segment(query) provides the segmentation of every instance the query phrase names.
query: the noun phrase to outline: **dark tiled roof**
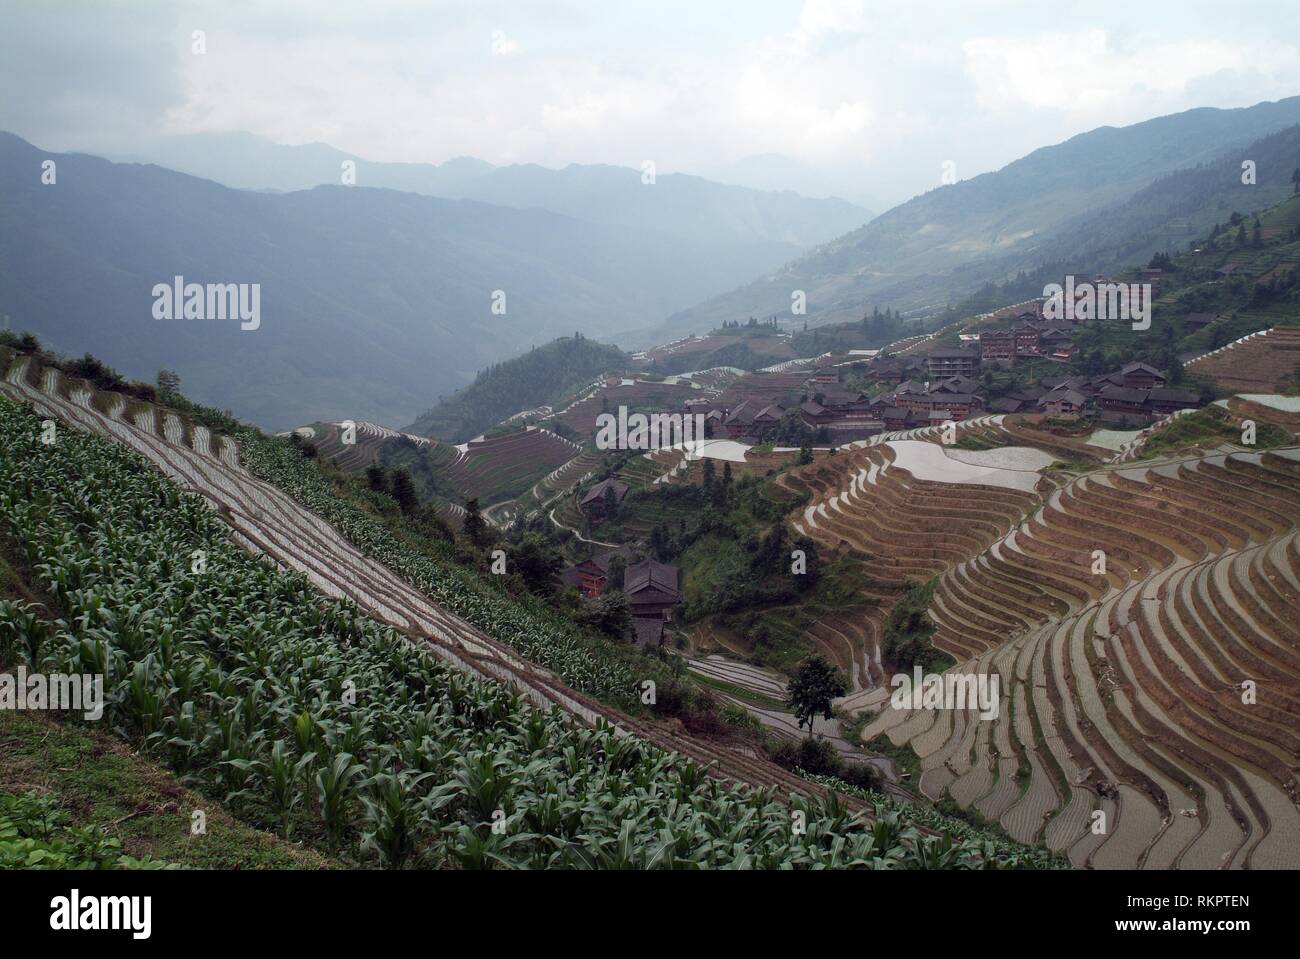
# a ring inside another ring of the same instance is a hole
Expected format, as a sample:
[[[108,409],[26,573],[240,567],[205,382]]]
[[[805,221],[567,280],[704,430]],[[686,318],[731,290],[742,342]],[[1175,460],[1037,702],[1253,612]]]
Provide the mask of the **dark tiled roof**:
[[[1100,392],[1100,398],[1104,401],[1111,401],[1135,404],[1142,404],[1146,402],[1149,394],[1149,390],[1127,388],[1115,385],[1108,385]]]
[[[606,489],[613,488],[616,500],[621,501],[629,490],[629,485],[611,477],[593,486],[582,499],[581,505],[587,505],[598,500],[603,501]]]
[[[672,565],[660,563],[651,559],[626,567],[624,592],[630,597],[639,592],[649,589],[656,589],[663,592],[677,595],[678,568]]]
[[[979,384],[973,378],[962,376],[955,376],[944,379],[933,385],[929,392],[968,393],[974,393]]]
[[[1087,399],[1076,390],[1069,389],[1055,390],[1043,396],[1038,402],[1039,407],[1044,407],[1051,403],[1063,401],[1075,406],[1083,406]]]
[[[758,410],[757,405],[748,400],[745,400],[732,410],[727,416],[725,420],[725,424],[749,425],[753,420]]]

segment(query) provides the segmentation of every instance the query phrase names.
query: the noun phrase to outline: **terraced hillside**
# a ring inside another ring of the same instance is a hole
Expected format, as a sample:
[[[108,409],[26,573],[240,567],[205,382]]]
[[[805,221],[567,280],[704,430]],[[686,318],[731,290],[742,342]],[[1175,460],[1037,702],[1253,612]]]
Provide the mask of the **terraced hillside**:
[[[536,483],[582,454],[582,447],[545,429],[530,427],[525,429],[478,441],[473,441],[456,448],[457,455],[440,471],[440,480],[466,498],[476,497],[486,504],[512,498],[529,490]]]
[[[429,438],[401,432],[369,422],[353,422],[353,431],[345,431],[344,424],[318,422],[293,431],[304,440],[313,443],[321,455],[334,461],[339,468],[352,473],[362,472],[369,466],[381,461],[383,452],[392,444],[402,440],[429,455],[441,445]],[[448,460],[446,451],[440,450],[435,456]],[[344,438],[350,438],[352,442],[345,443]]]
[[[456,446],[366,423],[356,423],[354,443],[344,444],[341,424],[318,423],[295,432],[315,445],[319,454],[347,472],[359,474],[372,464],[408,469],[423,496],[445,506],[450,514],[468,499],[477,498],[484,504],[502,503],[529,492],[532,487],[579,458],[581,446],[539,427],[526,427]]]
[[[1300,326],[1274,328],[1262,333],[1253,335],[1190,361],[1185,367],[1189,373],[1210,378],[1222,390],[1233,393],[1270,394],[1289,389],[1294,390],[1297,385],[1297,368],[1300,364]]]
[[[630,412],[661,413],[680,412],[687,400],[702,394],[689,382],[674,383],[652,382],[629,378],[616,377],[604,381],[597,387],[587,392],[556,413],[555,417],[580,436],[592,439],[597,429],[597,419],[604,411],[617,415],[620,406],[626,406]]]
[[[805,638],[840,667],[851,682],[850,705],[886,680],[883,641],[884,620],[910,584],[923,583],[994,541],[1038,501],[1039,469],[1053,460],[1044,450],[1022,470],[980,466],[981,461],[1006,461],[1003,451],[993,455],[953,451],[970,463],[946,459],[935,429],[927,429],[882,435],[778,477],[780,487],[810,496],[809,504],[789,519],[794,529],[833,555],[845,555],[855,566],[862,608],[837,612],[804,627]],[[1019,440],[1019,434],[1007,435],[1002,417],[959,423],[960,434],[1002,433],[1006,441]],[[952,481],[954,472],[964,473],[961,484]]]
[[[700,741],[696,752],[680,748],[694,743],[645,720],[634,719],[603,706],[573,685],[600,695],[636,693],[634,678],[628,675],[600,676],[590,656],[564,637],[541,638],[536,646],[527,641],[528,626],[489,608],[454,581],[427,579],[429,590],[438,582],[437,603],[407,580],[417,572],[400,573],[372,558],[339,530],[274,485],[254,475],[244,463],[235,442],[162,407],[127,401],[116,393],[97,393],[83,381],[70,381],[54,368],[43,369],[30,358],[0,349],[0,393],[70,427],[110,438],[146,458],[176,483],[205,497],[230,529],[236,543],[302,575],[324,595],[353,602],[364,612],[412,637],[455,668],[512,686],[540,707],[558,706],[584,722],[603,720],[712,765],[717,773],[756,783],[799,789],[802,783],[778,767]],[[464,601],[466,612],[497,623],[532,656],[547,662],[551,669],[536,666],[440,603]]]
[[[233,442],[166,409],[133,405],[6,351],[0,353],[0,436],[9,455],[0,464],[5,529],[70,619],[86,615],[107,644],[52,629],[41,643],[51,665],[105,671],[114,727],[144,745],[151,731],[169,736],[168,761],[210,790],[242,789],[252,816],[273,808],[286,829],[295,809],[307,808],[307,840],[393,867],[413,861],[460,868],[517,867],[821,866],[904,867],[913,862],[964,867],[1051,864],[1033,852],[961,839],[955,846],[928,826],[904,837],[897,814],[877,806],[874,825],[857,799],[816,801],[822,789],[764,761],[604,707],[448,610],[399,573],[366,555],[363,524],[341,532],[271,483],[250,474]],[[528,645],[525,631],[497,613],[494,620],[517,642],[587,685],[596,677],[571,673],[562,645]],[[39,615],[9,604],[2,620],[24,649],[35,649]],[[781,787],[808,819],[807,835],[792,834],[788,806],[722,780]],[[356,677],[358,705],[340,712],[340,676]],[[498,842],[488,819],[504,809],[512,838]],[[207,558],[206,572],[177,561],[198,548]],[[274,783],[271,768],[295,766],[284,790]],[[45,444],[42,416],[56,420],[56,440]],[[308,798],[313,771],[321,802]],[[464,601],[464,590],[454,586],[445,596]],[[398,561],[402,551],[390,543],[382,548]],[[239,714],[235,738],[225,716]],[[561,793],[577,804],[552,807]]]
[[[957,660],[953,673],[999,677],[1002,707],[996,719],[979,722],[976,709],[893,709],[878,662],[880,613],[865,615],[842,641],[820,641],[854,677],[860,691],[844,699],[845,709],[868,714],[863,741],[883,735],[921,757],[920,791],[932,800],[947,797],[1001,823],[1019,842],[1042,841],[1083,867],[1294,868],[1300,864],[1300,786],[1300,634],[1293,615],[1300,598],[1300,449],[1207,451],[1136,465],[1120,463],[1074,472],[1046,471],[1033,487],[1016,489],[1001,476],[995,486],[973,473],[964,481],[940,482],[923,478],[930,457],[913,455],[912,441],[887,439],[850,452],[831,475],[805,467],[784,481],[813,493],[813,503],[792,521],[815,541],[832,549],[851,546],[871,556],[866,570],[882,595],[882,611],[905,582],[933,581],[933,645]],[[1016,430],[1014,423],[985,422],[981,428]]]

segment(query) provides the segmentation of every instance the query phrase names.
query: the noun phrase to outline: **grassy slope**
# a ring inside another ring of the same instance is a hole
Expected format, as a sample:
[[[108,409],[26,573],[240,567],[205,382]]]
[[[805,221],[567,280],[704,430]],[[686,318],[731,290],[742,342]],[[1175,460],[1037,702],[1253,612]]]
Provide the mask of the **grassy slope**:
[[[151,858],[196,868],[227,869],[289,868],[296,869],[328,868],[338,865],[318,854],[241,823],[228,814],[220,804],[183,786],[172,774],[129,749],[107,730],[49,713],[0,710],[0,793],[19,794],[34,792],[54,798],[72,826],[101,826],[121,841],[126,854],[138,858]],[[36,594],[14,564],[0,556],[0,597],[49,604],[47,598]],[[191,836],[191,814],[201,809],[207,818],[204,836]],[[10,671],[10,664],[0,663],[0,669]]]

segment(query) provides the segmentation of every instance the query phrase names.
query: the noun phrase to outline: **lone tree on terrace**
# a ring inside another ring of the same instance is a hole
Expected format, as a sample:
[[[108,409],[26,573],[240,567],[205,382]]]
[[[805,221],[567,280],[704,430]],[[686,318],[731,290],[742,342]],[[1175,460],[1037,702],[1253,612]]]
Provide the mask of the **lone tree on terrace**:
[[[174,371],[166,369],[160,369],[157,374],[156,379],[156,384],[159,389],[165,392],[177,393],[179,391],[181,380],[180,376]]]
[[[418,505],[418,497],[413,482],[409,473],[405,468],[400,468],[393,471],[392,480],[391,494],[397,502],[403,513],[408,514],[413,512]]]
[[[465,503],[466,515],[462,525],[465,533],[475,545],[482,545],[485,538],[486,525],[480,513],[478,498],[472,498]]]
[[[829,720],[832,716],[832,703],[834,699],[845,694],[847,689],[844,679],[840,672],[819,654],[805,661],[799,668],[788,688],[788,704],[793,708],[799,727],[807,726],[810,738],[813,730],[813,724],[818,715]]]

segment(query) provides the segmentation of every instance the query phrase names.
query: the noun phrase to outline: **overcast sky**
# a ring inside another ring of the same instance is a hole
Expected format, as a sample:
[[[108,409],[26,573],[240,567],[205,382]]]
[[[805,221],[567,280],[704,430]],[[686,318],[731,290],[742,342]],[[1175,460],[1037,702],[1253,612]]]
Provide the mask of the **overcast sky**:
[[[938,185],[944,160],[952,160],[961,179],[998,167],[1036,148],[1102,125],[1121,125],[1198,106],[1235,107],[1300,94],[1300,2],[1052,2],[815,0],[554,0],[532,3],[479,0],[179,0],[148,2],[0,0],[0,125],[48,149],[130,152],[151,138],[188,132],[246,130],[282,143],[322,141],[373,160],[439,161],[466,154],[497,162],[656,164],[659,172],[707,173],[754,154],[778,154],[807,164],[830,186],[895,201]],[[206,32],[206,54],[192,53],[194,30]]]

